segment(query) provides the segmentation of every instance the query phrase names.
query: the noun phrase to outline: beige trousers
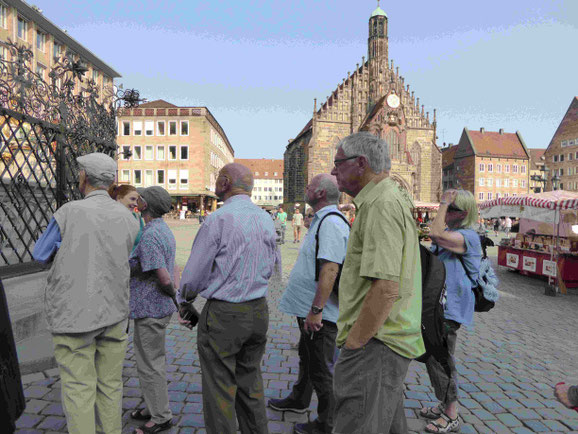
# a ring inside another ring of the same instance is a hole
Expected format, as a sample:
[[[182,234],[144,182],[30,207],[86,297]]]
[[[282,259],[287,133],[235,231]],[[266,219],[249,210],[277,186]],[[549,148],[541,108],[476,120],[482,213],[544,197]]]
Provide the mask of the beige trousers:
[[[90,434],[95,433],[120,434],[122,429],[122,371],[127,345],[127,319],[118,323],[91,332],[72,334],[53,334],[54,354],[59,367],[62,386],[62,402],[67,421],[68,431],[73,434]]]
[[[173,418],[169,407],[168,388],[166,376],[165,338],[166,334],[166,329],[171,319],[171,315],[162,318],[143,318],[134,320],[134,337],[133,341],[140,386],[148,409],[151,415],[151,420],[157,424],[161,424]]]

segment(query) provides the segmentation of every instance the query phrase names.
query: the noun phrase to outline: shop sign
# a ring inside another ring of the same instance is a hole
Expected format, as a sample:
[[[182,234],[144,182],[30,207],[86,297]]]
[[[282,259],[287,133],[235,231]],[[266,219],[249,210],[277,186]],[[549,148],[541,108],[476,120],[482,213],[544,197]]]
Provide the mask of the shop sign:
[[[513,268],[518,268],[519,262],[519,257],[517,254],[507,253],[506,256],[507,261],[507,266]]]
[[[543,260],[543,267],[542,274],[548,276],[552,277],[556,277],[557,273],[557,269],[556,262],[554,261],[547,260]]]
[[[536,272],[537,260],[537,259],[538,258],[532,257],[523,256],[523,264],[522,269],[526,271],[535,272]]]

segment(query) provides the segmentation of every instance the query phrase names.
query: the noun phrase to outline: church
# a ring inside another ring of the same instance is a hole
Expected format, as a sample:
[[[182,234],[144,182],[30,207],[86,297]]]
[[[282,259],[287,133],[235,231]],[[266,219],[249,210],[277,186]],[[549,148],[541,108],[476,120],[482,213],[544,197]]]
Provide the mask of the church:
[[[295,203],[303,203],[305,187],[314,176],[321,173],[331,173],[336,146],[341,139],[355,132],[368,131],[386,140],[389,145],[392,164],[390,176],[408,191],[415,201],[430,202],[439,202],[442,190],[442,154],[436,143],[436,113],[434,109],[432,118],[405,82],[394,63],[388,59],[388,17],[378,4],[369,19],[368,58],[363,57],[361,64],[357,64],[353,73],[349,73],[319,108],[315,99],[312,118],[294,139],[289,140],[284,156],[284,204],[288,210],[292,210]]]

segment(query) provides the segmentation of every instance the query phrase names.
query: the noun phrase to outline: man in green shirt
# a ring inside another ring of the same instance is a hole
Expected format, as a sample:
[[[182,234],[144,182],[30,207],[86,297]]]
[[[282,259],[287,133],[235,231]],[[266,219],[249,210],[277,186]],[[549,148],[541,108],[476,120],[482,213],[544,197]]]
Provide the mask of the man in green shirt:
[[[285,240],[285,236],[287,217],[287,213],[285,212],[284,211],[282,207],[279,207],[279,210],[277,214],[277,221],[278,219],[281,225],[281,244],[284,244]]]
[[[332,175],[336,176],[340,190],[354,197],[354,203],[357,209],[356,219],[352,227],[339,287],[339,309],[337,345],[342,348],[334,372],[334,390],[336,401],[334,433],[369,433],[408,432],[403,405],[403,384],[410,361],[425,352],[421,331],[421,266],[417,231],[411,214],[412,202],[408,193],[400,188],[389,176],[391,165],[387,143],[366,131],[347,136],[337,147]]]

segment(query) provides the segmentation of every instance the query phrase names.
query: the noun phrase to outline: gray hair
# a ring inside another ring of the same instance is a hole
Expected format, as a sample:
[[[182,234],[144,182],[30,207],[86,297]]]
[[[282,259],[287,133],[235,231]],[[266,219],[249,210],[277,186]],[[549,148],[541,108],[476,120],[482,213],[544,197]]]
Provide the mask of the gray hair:
[[[96,175],[89,173],[86,169],[81,166],[81,170],[85,172],[86,177],[86,181],[93,187],[99,189],[107,189],[114,183],[115,179],[114,174],[113,176],[101,175]]]
[[[337,204],[339,200],[341,193],[338,187],[333,180],[329,177],[322,177],[319,181],[316,191],[325,191],[326,195],[326,200],[331,204]]]
[[[345,138],[337,145],[337,149],[341,148],[346,157],[363,156],[367,159],[369,166],[374,173],[379,173],[391,170],[391,161],[389,153],[389,146],[385,140],[379,138],[368,132],[360,132],[349,135]]]

